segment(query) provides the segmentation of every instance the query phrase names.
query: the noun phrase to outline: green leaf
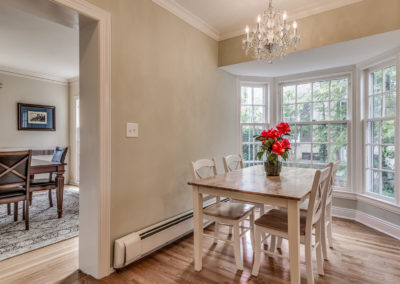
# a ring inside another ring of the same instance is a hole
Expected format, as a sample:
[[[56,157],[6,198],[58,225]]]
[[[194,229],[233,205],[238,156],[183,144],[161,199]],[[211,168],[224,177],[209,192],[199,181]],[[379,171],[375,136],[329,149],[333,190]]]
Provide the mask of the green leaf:
[[[261,152],[258,152],[256,156],[258,160],[262,160],[263,154],[264,156],[264,151],[259,151]]]

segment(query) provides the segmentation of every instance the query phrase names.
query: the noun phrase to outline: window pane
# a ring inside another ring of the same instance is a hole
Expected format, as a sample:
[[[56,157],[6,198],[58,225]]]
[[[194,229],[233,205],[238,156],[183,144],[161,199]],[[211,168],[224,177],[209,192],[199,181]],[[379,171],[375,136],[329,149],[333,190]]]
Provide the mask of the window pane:
[[[394,173],[386,172],[382,172],[382,194],[385,196],[394,198],[395,196],[395,191],[394,193],[395,187],[395,175]]]
[[[288,138],[291,143],[292,143],[296,142],[297,132],[297,126],[295,125],[290,125],[291,131],[289,138]]]
[[[249,153],[249,144],[243,144],[242,147],[242,153],[243,159],[244,161],[248,161],[251,160]]]
[[[241,123],[251,123],[252,121],[252,107],[250,106],[242,106],[241,109]]]
[[[242,142],[252,142],[253,140],[253,127],[251,126],[242,126]]]
[[[373,157],[372,146],[366,146],[366,168],[372,168],[372,159]]]
[[[264,114],[265,107],[263,106],[254,106],[253,109],[253,122],[256,123],[264,123],[265,121],[265,112]]]
[[[382,149],[382,169],[389,170],[394,170],[395,164],[395,147],[393,146],[383,146]]]
[[[383,121],[382,124],[382,143],[387,144],[394,144],[395,142],[395,124],[394,120],[389,120],[387,121]]]
[[[371,73],[371,81],[372,85],[371,88],[370,93],[373,94],[381,93],[382,91],[382,78],[383,80],[382,74],[382,70],[378,70],[378,71]]]
[[[396,115],[396,95],[393,91],[393,93],[389,93],[385,94],[385,116],[388,117],[392,117]]]
[[[338,169],[335,181],[335,185],[345,187],[347,184],[347,167],[345,166],[339,166]]]
[[[346,120],[347,118],[347,101],[334,101],[330,103],[330,116],[331,120]]]
[[[256,126],[254,127],[254,131],[253,135],[260,135],[262,131],[267,127],[265,126]]]
[[[311,103],[305,103],[303,104],[298,104],[299,121],[311,121]]]
[[[372,144],[380,144],[379,133],[379,127],[380,123],[376,121],[372,122],[368,122],[367,133],[367,143]]]
[[[300,84],[302,85],[297,85],[297,102],[310,102],[311,100],[311,84]]]
[[[321,124],[319,125],[314,125],[313,128],[313,142],[328,142],[328,126],[325,124]]]
[[[370,116],[368,117],[374,118],[378,118],[382,117],[382,95],[377,95],[370,98]]]
[[[313,151],[312,160],[321,163],[327,163],[328,161],[328,145],[326,144],[313,144]]]
[[[310,163],[311,161],[311,144],[297,144],[296,151],[296,161],[299,162],[306,162]]]
[[[395,91],[396,87],[396,65],[392,65],[394,66],[389,67],[384,70],[385,76],[385,91]]]
[[[263,105],[265,104],[264,99],[264,89],[262,88],[254,88],[253,91],[253,104],[256,105]]]
[[[241,87],[241,104],[244,105],[251,105],[252,103],[251,92],[252,88],[250,87]]]
[[[376,171],[373,171],[372,174],[372,192],[380,194],[379,193],[380,176],[380,172]]]
[[[331,83],[331,100],[337,100],[346,99],[347,97],[347,92],[348,94],[347,88],[348,82],[347,84],[347,79],[341,79],[339,80],[332,80]]]
[[[298,125],[297,130],[297,141],[300,142],[311,142],[311,125]]]
[[[347,145],[343,144],[331,144],[330,148],[331,150],[331,162],[341,161],[340,162],[341,164],[345,164],[347,161]]]
[[[324,81],[320,82],[315,82],[313,85],[313,100],[316,101],[325,101],[329,100],[329,81]]]
[[[345,123],[341,124],[331,124],[330,127],[330,136],[331,142],[342,143],[346,143],[347,141],[347,124]]]
[[[372,163],[373,161],[372,167],[378,169],[379,167],[379,146],[374,146],[373,148],[373,152]]]
[[[288,122],[296,122],[296,105],[287,105],[282,107],[282,117],[283,121]]]
[[[295,103],[295,86],[287,86],[283,87],[283,104],[288,104]]]
[[[313,106],[313,120],[318,121],[323,121],[328,120],[329,116],[329,107],[328,102],[322,102],[318,103],[314,103]]]

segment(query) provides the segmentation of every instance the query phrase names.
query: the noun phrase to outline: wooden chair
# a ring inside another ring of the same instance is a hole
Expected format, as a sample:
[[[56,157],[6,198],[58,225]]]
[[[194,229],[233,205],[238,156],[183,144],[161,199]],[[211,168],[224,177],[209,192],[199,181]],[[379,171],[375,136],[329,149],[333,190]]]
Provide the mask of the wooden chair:
[[[228,173],[235,170],[243,169],[244,167],[243,162],[242,155],[238,154],[239,155],[230,155],[223,157],[223,161],[225,172],[226,173]],[[265,208],[264,204],[247,202],[248,204],[252,204],[259,209],[260,213],[260,217],[261,216],[265,213]],[[245,203],[239,200],[232,200],[234,202],[243,203]],[[230,234],[233,233],[231,232],[232,228],[232,227],[230,227]]]
[[[324,204],[324,197],[328,189],[332,168],[327,167],[323,170],[316,171],[314,178],[307,211],[300,210],[300,237],[301,243],[305,244],[307,280],[309,284],[314,283],[312,263],[312,250],[316,249],[318,272],[320,275],[324,275],[323,267],[322,244],[321,245],[322,235],[322,228],[324,224],[323,216]],[[255,277],[259,273],[261,253],[261,233],[266,233],[283,238],[288,239],[288,215],[286,209],[273,209],[255,221],[255,253],[252,273]],[[283,256],[269,251],[263,250],[266,254],[282,257]],[[315,230],[315,243],[313,247],[312,243],[312,233],[314,228]]]
[[[215,222],[214,236],[204,234],[205,237],[209,237],[213,239],[214,243],[220,240],[232,244],[233,242],[236,265],[238,270],[243,270],[243,259],[240,239],[244,237],[246,233],[250,230],[250,234],[252,246],[254,242],[254,206],[250,204],[226,202],[221,202],[218,196],[216,203],[208,207],[203,210],[203,215],[205,219]],[[212,159],[202,159],[191,163],[193,179],[199,179],[208,178],[217,175],[216,163],[214,158]],[[219,238],[219,225],[221,224],[233,227],[233,241]],[[239,225],[244,222],[249,217],[250,225],[248,229]],[[240,233],[240,229],[242,229]]]
[[[30,204],[32,204],[32,198],[33,192],[39,191],[48,190],[48,194],[49,202],[50,207],[53,207],[52,194],[52,189],[56,189],[57,185],[55,179],[53,179],[53,173],[49,173],[49,178],[39,179],[35,179],[33,175],[31,178],[30,193]],[[62,148],[64,147],[56,147],[53,153],[52,162],[57,163],[64,163],[68,151],[68,147]]]
[[[29,230],[29,202],[30,172],[31,154],[31,150],[27,151],[7,152],[0,152],[0,204],[8,204],[14,203],[14,221],[17,221],[18,217],[18,202],[23,200],[23,215],[26,225],[26,230]]]

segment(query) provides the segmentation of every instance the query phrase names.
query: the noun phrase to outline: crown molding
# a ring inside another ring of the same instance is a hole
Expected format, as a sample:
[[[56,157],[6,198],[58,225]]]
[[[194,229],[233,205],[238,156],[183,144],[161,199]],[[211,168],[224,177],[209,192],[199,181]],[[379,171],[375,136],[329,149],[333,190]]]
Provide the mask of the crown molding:
[[[220,34],[217,29],[212,26],[191,12],[180,5],[174,0],[151,0],[155,3],[173,14],[184,21],[200,31],[204,33],[218,42],[220,39]]]
[[[21,77],[30,79],[46,81],[48,82],[60,84],[67,84],[69,80],[64,78],[48,74],[44,74],[28,70],[21,69],[8,66],[6,66],[0,65],[0,73],[3,74]]]

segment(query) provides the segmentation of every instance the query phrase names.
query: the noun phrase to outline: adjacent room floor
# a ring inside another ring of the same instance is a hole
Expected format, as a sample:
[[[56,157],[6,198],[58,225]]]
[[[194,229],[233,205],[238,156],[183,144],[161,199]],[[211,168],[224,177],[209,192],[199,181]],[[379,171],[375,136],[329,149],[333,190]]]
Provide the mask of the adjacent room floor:
[[[247,238],[244,250],[245,260],[245,268],[243,272],[236,272],[235,264],[232,247],[221,242],[214,246],[209,239],[204,239],[204,252],[203,271],[194,273],[192,260],[193,252],[193,236],[189,235],[140,261],[129,266],[118,273],[113,274],[100,281],[88,276],[77,270],[77,249],[72,248],[78,244],[76,239],[71,240],[55,245],[54,250],[64,250],[65,254],[54,260],[50,260],[38,267],[31,267],[21,271],[18,276],[12,275],[5,279],[0,277],[0,284],[4,280],[10,283],[40,283],[44,279],[50,283],[56,282],[63,283],[165,283],[238,283],[242,282],[255,283],[284,283],[289,279],[288,260],[284,259],[263,257],[263,263],[260,270],[260,274],[257,278],[251,277],[252,252],[249,238]],[[397,267],[400,262],[400,241],[356,222],[334,218],[334,240],[335,248],[329,251],[329,261],[325,261],[325,277],[317,276],[315,267],[316,283],[400,283],[400,272]],[[302,282],[306,283],[305,272],[305,263],[302,267]],[[287,243],[283,242],[282,254],[287,255]],[[6,266],[0,262],[0,276]],[[30,259],[33,252],[26,255],[25,259]],[[214,226],[210,226],[206,231],[210,232]],[[304,262],[304,255],[302,251],[302,259]],[[45,249],[53,249],[49,247]]]

